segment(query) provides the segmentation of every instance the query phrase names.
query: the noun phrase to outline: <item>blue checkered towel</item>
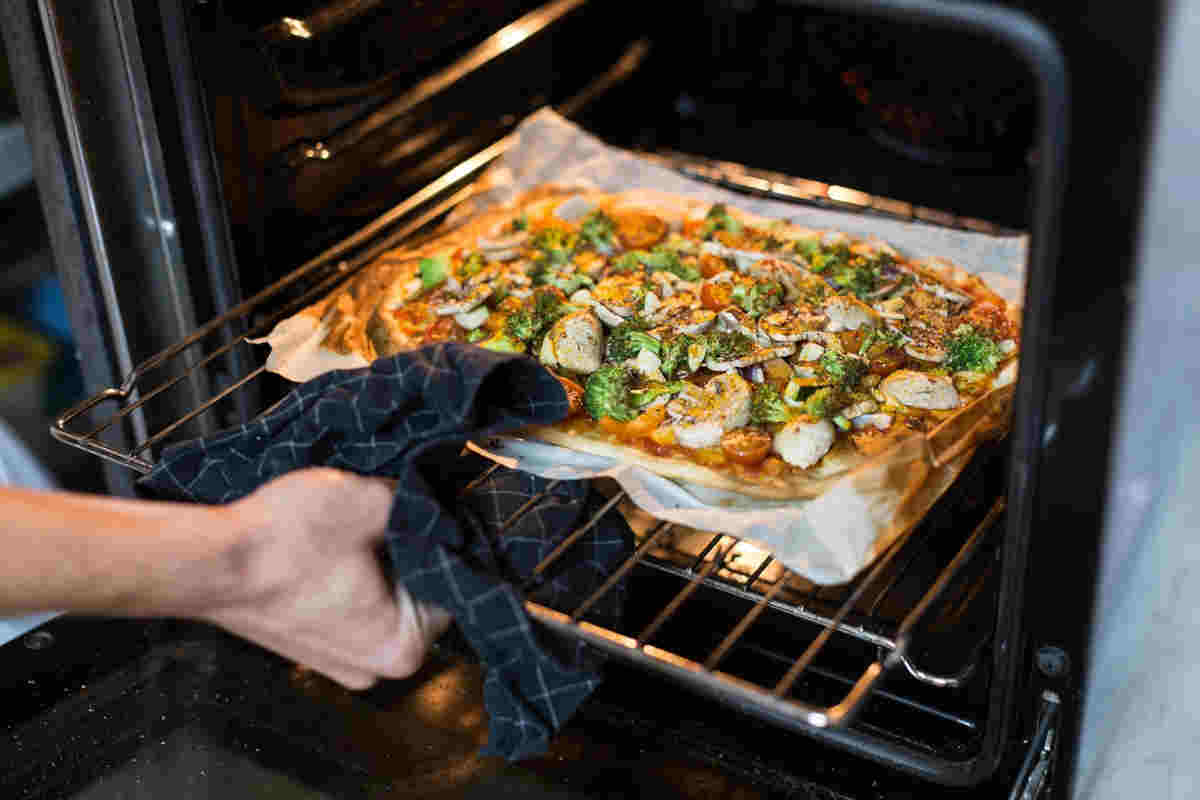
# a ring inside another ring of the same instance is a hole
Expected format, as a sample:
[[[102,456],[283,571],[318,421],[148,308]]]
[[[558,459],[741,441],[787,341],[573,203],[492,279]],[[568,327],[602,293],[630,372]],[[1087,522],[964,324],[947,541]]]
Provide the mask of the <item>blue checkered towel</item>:
[[[395,578],[417,598],[447,608],[486,666],[485,701],[491,721],[487,752],[515,760],[544,752],[549,738],[598,684],[597,663],[582,643],[560,641],[528,619],[517,586],[526,585],[535,567],[577,524],[591,517],[603,502],[582,482],[550,483],[533,475],[501,469],[478,486],[462,491],[481,470],[481,459],[459,455],[463,443],[536,423],[550,423],[566,416],[567,402],[560,384],[532,359],[455,344],[438,344],[378,361],[368,368],[327,373],[294,389],[281,404],[259,420],[215,436],[170,447],[142,485],[173,496],[203,502],[230,503],[289,470],[319,464],[399,480],[389,522],[388,546]],[[569,610],[587,597],[630,551],[633,536],[620,514],[611,511],[526,591],[533,600]],[[613,624],[621,611],[623,587],[616,587],[589,614],[602,623]],[[532,497],[546,495],[506,530],[501,525]]]

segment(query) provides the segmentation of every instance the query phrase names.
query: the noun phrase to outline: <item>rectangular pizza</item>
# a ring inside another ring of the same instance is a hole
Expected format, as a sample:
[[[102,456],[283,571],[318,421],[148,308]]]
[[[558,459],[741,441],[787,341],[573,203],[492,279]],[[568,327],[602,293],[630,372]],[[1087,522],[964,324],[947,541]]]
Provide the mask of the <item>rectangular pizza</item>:
[[[907,258],[887,243],[756,216],[726,205],[648,190],[605,193],[541,186],[501,209],[490,211],[418,251],[385,255],[331,296],[301,313],[320,322],[322,350],[363,363],[432,342],[455,341],[535,358],[559,379],[570,401],[570,418],[524,434],[548,442],[637,464],[668,477],[760,497],[783,499],[816,497],[831,481],[912,436],[930,437],[972,408],[1011,390],[1017,367],[1020,310],[962,268],[944,260]]]

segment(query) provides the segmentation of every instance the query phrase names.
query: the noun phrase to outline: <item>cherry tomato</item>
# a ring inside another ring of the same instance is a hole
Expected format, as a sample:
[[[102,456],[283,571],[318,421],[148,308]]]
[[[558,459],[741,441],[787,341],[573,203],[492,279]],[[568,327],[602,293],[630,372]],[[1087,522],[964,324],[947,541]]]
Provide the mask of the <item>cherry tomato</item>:
[[[427,330],[424,337],[424,343],[433,343],[443,341],[461,341],[465,339],[465,331],[454,320],[452,316],[441,316]]]
[[[762,462],[770,452],[772,441],[771,436],[764,431],[753,428],[740,428],[726,432],[721,439],[721,448],[727,458],[734,462],[748,466],[756,465]]]
[[[628,249],[649,249],[663,239],[667,232],[667,225],[665,221],[652,214],[641,212],[631,211],[614,215],[616,224],[616,232],[622,244]]]
[[[566,393],[569,405],[568,417],[574,416],[582,411],[583,388],[576,382],[552,372],[563,387]]]
[[[701,288],[701,303],[704,308],[719,311],[729,306],[732,300],[732,285],[728,283],[721,283],[705,282]]]
[[[699,268],[703,277],[709,278],[724,271],[728,271],[731,267],[720,257],[711,253],[702,253],[699,258]]]

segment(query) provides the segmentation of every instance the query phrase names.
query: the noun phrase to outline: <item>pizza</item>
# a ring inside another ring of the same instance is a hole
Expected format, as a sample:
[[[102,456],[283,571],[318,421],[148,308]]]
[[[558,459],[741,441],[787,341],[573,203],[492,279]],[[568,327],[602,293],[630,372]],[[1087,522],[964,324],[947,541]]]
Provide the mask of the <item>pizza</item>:
[[[946,260],[910,260],[886,243],[753,215],[726,205],[638,190],[614,194],[562,191],[544,186],[502,210],[490,212],[417,254],[388,254],[354,283],[307,312],[325,320],[325,347],[358,353],[368,361],[436,341],[457,341],[535,358],[559,379],[570,401],[570,417],[555,425],[530,429],[523,434],[577,450],[637,463],[666,476],[763,497],[792,498],[816,496],[831,480],[910,436],[925,436],[1014,380],[1019,348],[1019,311],[978,278]]]

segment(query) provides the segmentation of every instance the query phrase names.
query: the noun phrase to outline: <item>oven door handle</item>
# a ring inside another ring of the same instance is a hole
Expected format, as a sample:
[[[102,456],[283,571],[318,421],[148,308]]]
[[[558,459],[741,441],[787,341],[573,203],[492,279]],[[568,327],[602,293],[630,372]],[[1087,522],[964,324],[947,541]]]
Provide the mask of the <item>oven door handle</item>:
[[[1009,796],[1009,800],[1038,800],[1045,788],[1057,754],[1058,737],[1056,736],[1061,699],[1057,693],[1047,690],[1042,693],[1036,730],[1018,777]]]

